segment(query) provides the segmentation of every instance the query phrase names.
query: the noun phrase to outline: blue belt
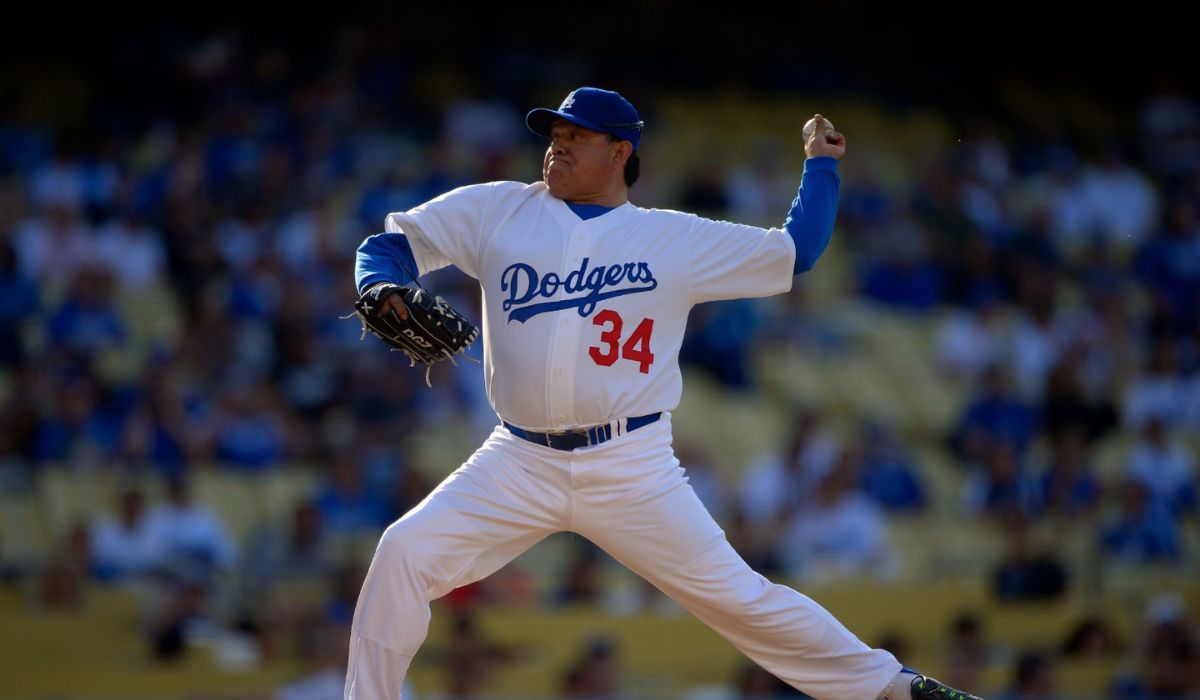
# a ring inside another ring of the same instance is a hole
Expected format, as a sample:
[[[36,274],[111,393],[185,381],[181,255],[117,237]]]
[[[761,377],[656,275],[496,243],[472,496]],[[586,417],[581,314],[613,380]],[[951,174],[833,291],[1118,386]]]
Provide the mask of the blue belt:
[[[550,432],[539,432],[524,430],[502,420],[502,424],[513,434],[530,442],[559,450],[570,451],[583,447],[598,445],[610,440],[615,436],[630,432],[655,422],[663,415],[659,412],[584,428]]]

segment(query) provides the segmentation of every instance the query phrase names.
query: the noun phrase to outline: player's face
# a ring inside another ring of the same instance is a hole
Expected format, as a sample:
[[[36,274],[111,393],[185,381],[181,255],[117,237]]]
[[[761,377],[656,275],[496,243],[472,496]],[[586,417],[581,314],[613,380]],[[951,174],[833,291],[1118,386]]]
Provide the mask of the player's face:
[[[543,177],[554,197],[569,201],[584,201],[611,193],[615,177],[621,176],[622,163],[619,157],[619,141],[609,139],[607,134],[580,127],[564,120],[559,120],[552,126],[551,141],[544,158]]]

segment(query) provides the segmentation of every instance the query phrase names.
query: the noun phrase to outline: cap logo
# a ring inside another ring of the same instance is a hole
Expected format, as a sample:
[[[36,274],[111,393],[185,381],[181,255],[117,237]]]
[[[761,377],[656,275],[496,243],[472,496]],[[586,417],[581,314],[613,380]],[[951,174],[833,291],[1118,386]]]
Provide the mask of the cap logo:
[[[561,111],[567,111],[572,107],[575,100],[575,91],[572,91],[562,103],[559,109]]]

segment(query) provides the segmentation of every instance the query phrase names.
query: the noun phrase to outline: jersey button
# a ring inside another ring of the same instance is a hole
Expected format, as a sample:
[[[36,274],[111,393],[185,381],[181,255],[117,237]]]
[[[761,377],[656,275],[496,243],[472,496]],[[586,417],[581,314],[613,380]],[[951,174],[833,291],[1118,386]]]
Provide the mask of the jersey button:
[[[563,421],[565,418],[564,414],[560,414],[555,416],[556,420],[561,421]]]

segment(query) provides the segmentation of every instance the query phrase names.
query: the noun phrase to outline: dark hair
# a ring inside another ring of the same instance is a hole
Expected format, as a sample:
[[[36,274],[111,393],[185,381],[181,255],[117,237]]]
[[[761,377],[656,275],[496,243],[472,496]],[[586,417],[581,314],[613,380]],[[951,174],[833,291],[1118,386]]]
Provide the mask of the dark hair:
[[[625,165],[624,172],[624,177],[627,187],[631,187],[638,179],[640,174],[640,160],[636,150],[631,154]]]
[[[623,174],[626,186],[631,187],[635,184],[639,177],[640,173],[640,160],[637,151],[634,149],[631,153],[625,165]],[[612,134],[607,134],[609,142],[622,140]]]

